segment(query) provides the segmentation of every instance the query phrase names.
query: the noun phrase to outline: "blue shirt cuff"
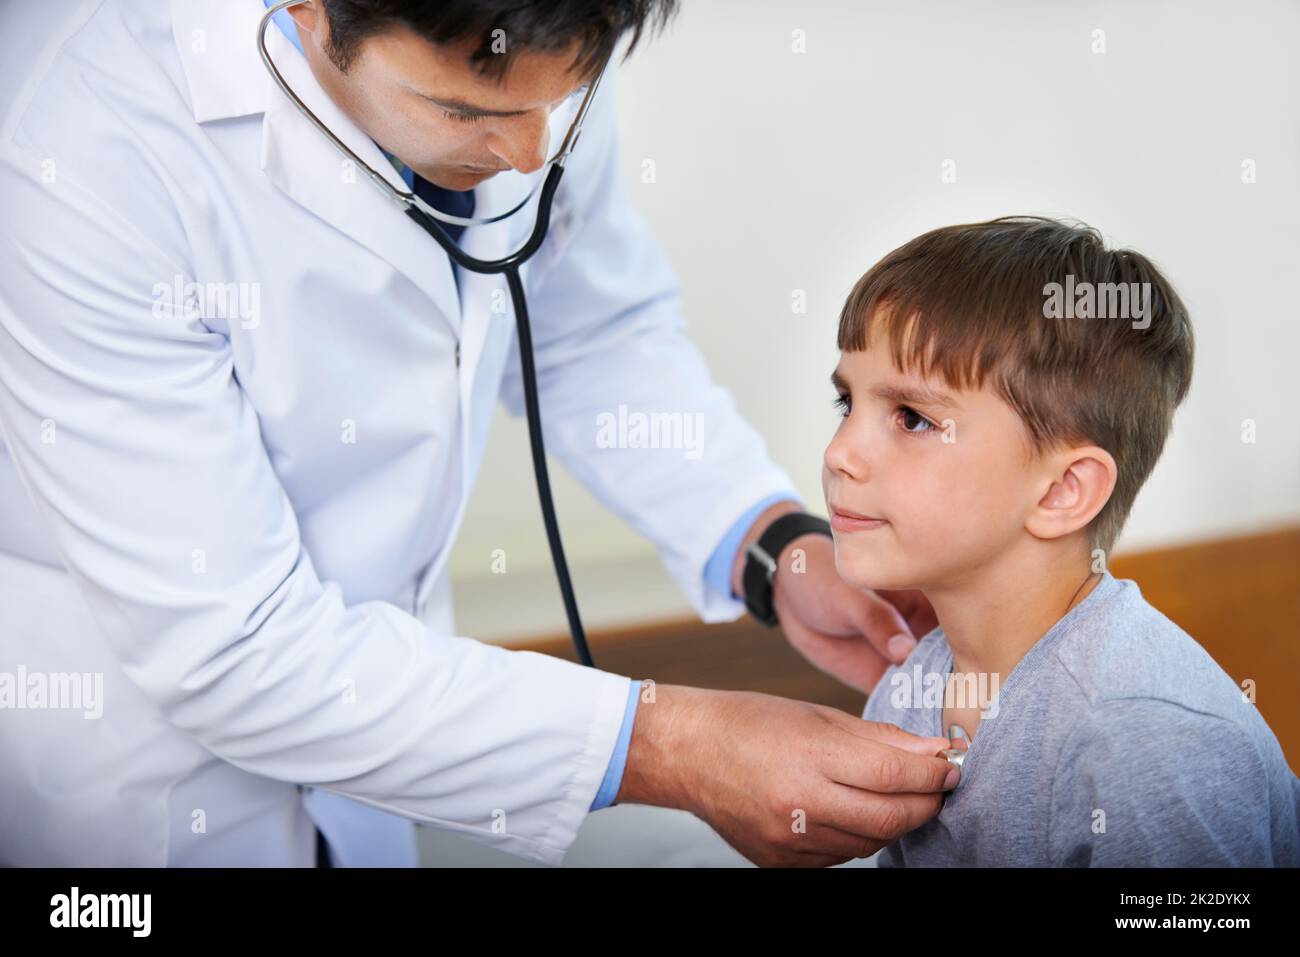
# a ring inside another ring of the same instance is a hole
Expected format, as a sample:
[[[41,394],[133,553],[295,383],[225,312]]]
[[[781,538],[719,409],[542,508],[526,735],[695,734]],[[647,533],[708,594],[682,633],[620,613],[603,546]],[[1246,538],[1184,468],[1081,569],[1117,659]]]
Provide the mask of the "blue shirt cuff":
[[[717,593],[735,599],[741,598],[731,591],[731,576],[737,552],[746,533],[761,513],[771,505],[781,501],[800,501],[788,492],[779,492],[768,496],[754,505],[737,519],[724,535],[706,564],[704,574],[705,582]]]
[[[631,738],[641,687],[640,680],[629,679],[628,699],[622,724],[611,759],[599,789],[589,810],[593,811],[612,805],[621,785]]]

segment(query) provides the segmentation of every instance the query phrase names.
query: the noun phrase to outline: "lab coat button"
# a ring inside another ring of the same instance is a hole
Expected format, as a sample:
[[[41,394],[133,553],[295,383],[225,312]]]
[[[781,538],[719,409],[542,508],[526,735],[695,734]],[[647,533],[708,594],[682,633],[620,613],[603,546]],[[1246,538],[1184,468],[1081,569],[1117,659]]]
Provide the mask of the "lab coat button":
[[[460,343],[458,340],[455,346],[455,363],[458,369],[460,365]]]

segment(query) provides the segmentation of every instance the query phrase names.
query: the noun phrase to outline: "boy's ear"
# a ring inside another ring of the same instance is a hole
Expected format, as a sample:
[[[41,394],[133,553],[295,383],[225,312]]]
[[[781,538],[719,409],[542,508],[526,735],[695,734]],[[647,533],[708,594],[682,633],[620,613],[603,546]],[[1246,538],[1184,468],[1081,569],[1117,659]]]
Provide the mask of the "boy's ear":
[[[1094,445],[1064,450],[1048,458],[1050,486],[1026,519],[1026,530],[1039,539],[1056,539],[1084,527],[1099,513],[1109,499],[1117,479],[1117,469],[1112,456],[1105,450]]]

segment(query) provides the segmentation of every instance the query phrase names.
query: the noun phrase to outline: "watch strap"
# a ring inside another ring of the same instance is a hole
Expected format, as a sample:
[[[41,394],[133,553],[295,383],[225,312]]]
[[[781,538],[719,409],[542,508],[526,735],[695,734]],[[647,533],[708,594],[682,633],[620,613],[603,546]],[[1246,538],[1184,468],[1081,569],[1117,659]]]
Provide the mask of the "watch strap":
[[[777,568],[777,559],[786,546],[796,538],[812,533],[832,535],[829,521],[802,511],[783,515],[774,520],[756,541],[747,546],[747,556],[742,579],[746,607],[754,617],[768,627],[774,627],[779,620],[774,608],[773,595],[773,581]]]

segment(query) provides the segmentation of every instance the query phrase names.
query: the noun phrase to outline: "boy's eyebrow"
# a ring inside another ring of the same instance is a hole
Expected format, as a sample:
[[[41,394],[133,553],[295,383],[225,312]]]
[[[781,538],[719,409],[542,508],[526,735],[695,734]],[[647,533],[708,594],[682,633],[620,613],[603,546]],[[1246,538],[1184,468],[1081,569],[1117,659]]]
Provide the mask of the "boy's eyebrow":
[[[881,384],[873,387],[867,391],[872,396],[886,401],[904,404],[954,408],[957,404],[956,400],[946,393],[921,385],[899,385]],[[831,374],[830,381],[837,390],[845,392],[851,391],[847,382],[836,369]]]

